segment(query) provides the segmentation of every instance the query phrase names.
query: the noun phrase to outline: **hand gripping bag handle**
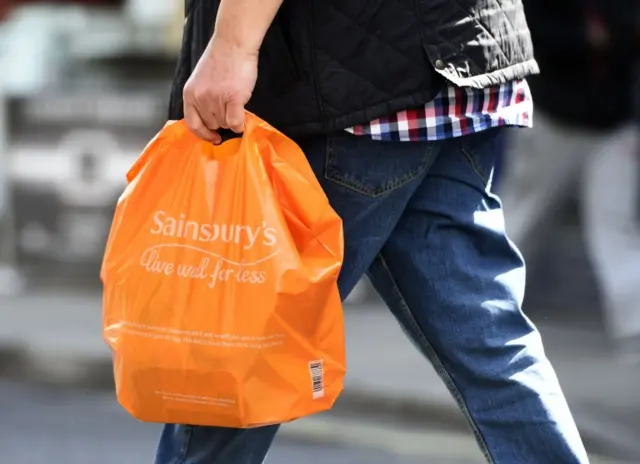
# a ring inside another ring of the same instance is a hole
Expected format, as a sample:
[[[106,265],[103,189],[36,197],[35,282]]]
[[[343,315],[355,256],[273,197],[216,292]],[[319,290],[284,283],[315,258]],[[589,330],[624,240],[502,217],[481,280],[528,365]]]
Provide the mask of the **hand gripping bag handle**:
[[[126,178],[128,183],[133,181],[147,164],[149,157],[154,155],[161,151],[152,149],[155,145],[168,142],[172,138],[176,138],[189,137],[193,139],[193,143],[202,144],[201,152],[205,153],[213,158],[220,159],[230,156],[237,151],[238,142],[230,144],[225,143],[242,138],[243,134],[238,134],[228,129],[220,129],[219,132],[223,140],[222,144],[216,146],[199,138],[188,129],[184,120],[170,120],[165,125],[161,131],[151,140],[141,155],[132,166],[127,173]],[[256,116],[249,112],[246,112],[245,130],[248,132],[255,124],[261,122]]]

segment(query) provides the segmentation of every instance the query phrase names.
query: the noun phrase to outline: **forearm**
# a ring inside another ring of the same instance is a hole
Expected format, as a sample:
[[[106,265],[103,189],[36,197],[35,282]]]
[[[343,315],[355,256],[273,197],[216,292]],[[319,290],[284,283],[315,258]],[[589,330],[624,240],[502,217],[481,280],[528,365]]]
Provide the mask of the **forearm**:
[[[267,31],[284,0],[221,0],[216,20],[213,40],[220,40],[251,52],[258,52]]]

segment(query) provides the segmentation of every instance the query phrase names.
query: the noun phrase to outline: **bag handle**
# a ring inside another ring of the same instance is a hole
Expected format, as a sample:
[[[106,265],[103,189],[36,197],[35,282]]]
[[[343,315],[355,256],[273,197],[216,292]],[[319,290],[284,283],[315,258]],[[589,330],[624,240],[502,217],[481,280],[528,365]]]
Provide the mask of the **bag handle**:
[[[126,174],[127,183],[132,182],[138,175],[147,163],[150,155],[157,152],[151,148],[158,143],[165,143],[172,139],[181,139],[188,138],[187,143],[198,145],[201,152],[207,156],[212,158],[221,160],[230,157],[237,152],[241,143],[243,134],[238,134],[228,129],[222,129],[219,132],[223,140],[221,144],[215,145],[199,138],[188,129],[184,120],[169,120],[149,144]],[[249,124],[249,119],[254,116],[247,113],[247,124]]]
[[[126,176],[128,184],[139,174],[143,167],[147,164],[149,156],[157,151],[150,148],[157,143],[165,143],[172,138],[186,139],[187,143],[198,144],[202,153],[214,159],[222,160],[234,155],[238,150],[242,141],[243,134],[238,134],[228,129],[220,129],[219,132],[222,137],[223,142],[218,145],[214,145],[199,138],[188,129],[184,120],[169,120],[161,130],[147,146],[141,155],[130,169]],[[266,123],[250,112],[247,111],[245,121],[245,133],[249,133],[259,127],[267,128],[271,131],[275,130]]]
[[[219,135],[220,135],[222,139],[222,143],[235,138],[240,138],[244,135],[241,133],[237,133],[229,129],[222,129],[222,128],[217,131]]]

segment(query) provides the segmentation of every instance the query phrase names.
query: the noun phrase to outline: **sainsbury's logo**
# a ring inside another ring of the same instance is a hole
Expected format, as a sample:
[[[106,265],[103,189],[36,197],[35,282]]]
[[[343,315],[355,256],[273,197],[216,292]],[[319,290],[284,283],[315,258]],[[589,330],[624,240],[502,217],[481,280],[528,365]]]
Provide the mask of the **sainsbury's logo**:
[[[150,231],[152,235],[185,239],[189,242],[160,242],[144,250],[140,258],[140,264],[148,273],[193,280],[207,281],[211,289],[219,283],[231,283],[257,285],[267,282],[269,266],[265,264],[282,251],[277,246],[277,230],[263,222],[259,225],[203,223],[187,219],[185,214],[181,214],[177,217],[170,216],[166,211],[158,210],[153,215]],[[229,256],[215,251],[206,245],[212,242],[235,243],[244,251],[238,261]],[[165,253],[169,249],[182,249],[197,252],[195,259],[178,255]],[[257,244],[269,248],[266,250],[258,249],[251,251]]]
[[[253,248],[258,243],[268,247],[274,247],[277,242],[276,230],[265,222],[256,226],[241,224],[231,224],[201,223],[187,219],[185,214],[175,217],[169,216],[166,211],[158,210],[153,217],[153,224],[150,230],[150,234],[186,239],[206,243],[218,241],[240,245],[246,250]]]

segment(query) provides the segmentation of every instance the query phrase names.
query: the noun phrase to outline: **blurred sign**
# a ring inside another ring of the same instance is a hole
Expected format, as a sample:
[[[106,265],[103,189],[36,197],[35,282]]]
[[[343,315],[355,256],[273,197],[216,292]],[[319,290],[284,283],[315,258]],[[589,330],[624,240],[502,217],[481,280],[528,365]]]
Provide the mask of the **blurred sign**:
[[[98,95],[91,93],[37,95],[30,98],[14,99],[9,102],[9,111],[8,124],[11,131],[34,127],[34,125],[51,126],[67,125],[98,126],[110,125],[115,127],[148,126],[150,122],[162,122],[166,111],[166,98],[159,95],[137,93],[114,95],[110,94]]]
[[[166,95],[151,91],[99,93],[87,91],[47,94],[9,100],[7,106],[7,152],[15,215],[18,256],[23,263],[34,264],[64,262],[93,262],[97,266],[100,261],[111,220],[112,211],[125,183],[126,171],[144,147],[166,121]]]

